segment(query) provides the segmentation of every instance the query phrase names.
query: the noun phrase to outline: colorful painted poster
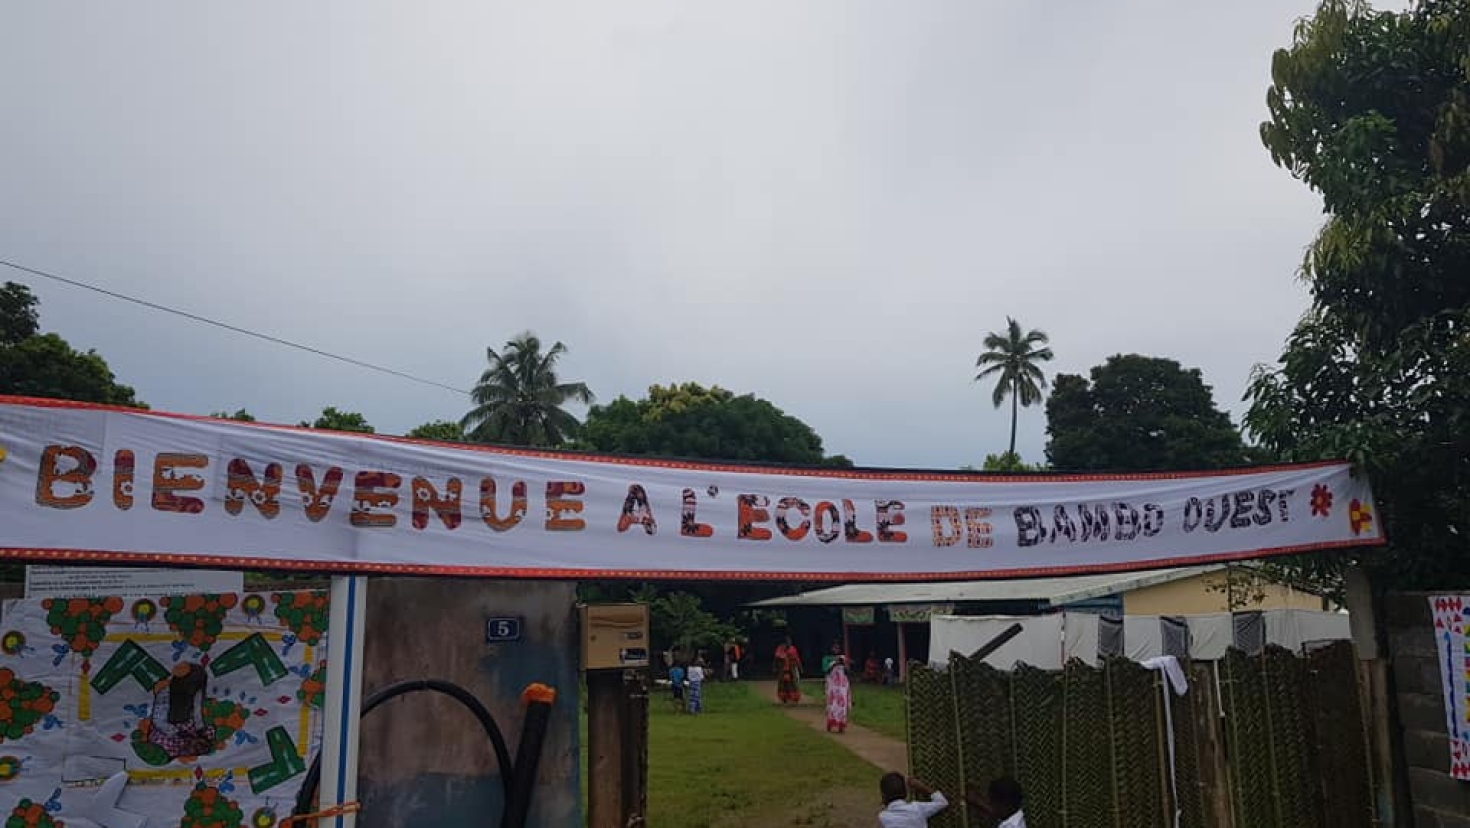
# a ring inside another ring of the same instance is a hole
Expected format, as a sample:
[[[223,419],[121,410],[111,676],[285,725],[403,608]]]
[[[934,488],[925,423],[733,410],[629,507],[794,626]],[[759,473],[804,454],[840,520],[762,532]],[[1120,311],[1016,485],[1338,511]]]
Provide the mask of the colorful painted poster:
[[[875,622],[875,607],[843,607],[842,612],[843,623],[852,626],[872,626]]]
[[[1161,567],[1381,544],[1383,537],[1368,482],[1341,462],[1193,473],[990,476],[969,473],[777,468],[443,444],[36,400],[0,399],[0,559],[61,563],[134,564],[495,577],[792,579],[858,581],[1042,576]]]
[[[309,762],[319,747],[326,653],[327,593],[301,592],[11,600],[0,615],[0,825],[17,816],[26,827],[92,823],[118,828],[144,824],[166,828],[267,828],[289,813]]]
[[[1430,600],[1438,651],[1450,752],[1450,776],[1460,780],[1470,780],[1470,642],[1467,638],[1467,630],[1470,626],[1470,596],[1432,596]]]

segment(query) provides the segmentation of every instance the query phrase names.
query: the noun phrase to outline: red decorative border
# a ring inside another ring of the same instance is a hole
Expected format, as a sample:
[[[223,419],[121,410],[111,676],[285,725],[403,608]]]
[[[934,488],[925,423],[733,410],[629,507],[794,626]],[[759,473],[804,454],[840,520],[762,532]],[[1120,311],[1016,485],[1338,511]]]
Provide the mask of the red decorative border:
[[[946,472],[934,470],[899,471],[863,470],[729,463],[710,463],[642,457],[541,450],[477,444],[448,443],[396,436],[325,431],[294,426],[224,420],[205,416],[155,411],[64,400],[0,395],[0,406],[86,410],[207,423],[243,429],[250,428],[334,435],[334,437],[446,448],[461,451],[560,461],[754,475],[815,477],[840,479],[927,482],[988,483],[1008,484],[1023,483],[1146,481],[1240,476],[1346,465],[1346,461],[1335,460],[1224,469],[1220,470],[1090,474],[1056,473],[1029,474]]]
[[[280,559],[243,556],[165,553],[129,553],[101,550],[0,548],[0,560],[34,561],[55,564],[155,564],[248,570],[309,571],[316,573],[381,574],[538,580],[604,580],[613,579],[741,581],[794,580],[812,582],[928,582],[1011,579],[1117,573],[1199,565],[1357,547],[1383,546],[1387,541],[1381,535],[1373,539],[1336,541],[1217,554],[1067,566],[1036,567],[946,572],[900,572],[896,573],[704,570],[589,569],[449,566]]]

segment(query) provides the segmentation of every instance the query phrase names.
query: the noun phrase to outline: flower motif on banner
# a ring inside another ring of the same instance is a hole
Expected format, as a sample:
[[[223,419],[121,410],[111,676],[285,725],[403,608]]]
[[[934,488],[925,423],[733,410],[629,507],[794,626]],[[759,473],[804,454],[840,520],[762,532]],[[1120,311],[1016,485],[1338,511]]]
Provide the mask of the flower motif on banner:
[[[1318,517],[1326,517],[1330,515],[1333,503],[1333,495],[1331,489],[1324,484],[1318,484],[1312,488],[1310,503],[1312,515]]]
[[[1359,535],[1370,528],[1373,522],[1373,517],[1370,508],[1355,498],[1350,504],[1349,513],[1350,526],[1354,535]]]

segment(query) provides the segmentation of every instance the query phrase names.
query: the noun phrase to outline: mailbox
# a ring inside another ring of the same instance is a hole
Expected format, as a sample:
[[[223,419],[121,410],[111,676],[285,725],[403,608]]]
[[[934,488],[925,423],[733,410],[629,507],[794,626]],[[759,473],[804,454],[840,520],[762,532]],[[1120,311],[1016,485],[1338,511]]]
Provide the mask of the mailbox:
[[[649,667],[649,617],[647,604],[599,604],[579,606],[582,647],[582,669],[589,670],[644,668]]]

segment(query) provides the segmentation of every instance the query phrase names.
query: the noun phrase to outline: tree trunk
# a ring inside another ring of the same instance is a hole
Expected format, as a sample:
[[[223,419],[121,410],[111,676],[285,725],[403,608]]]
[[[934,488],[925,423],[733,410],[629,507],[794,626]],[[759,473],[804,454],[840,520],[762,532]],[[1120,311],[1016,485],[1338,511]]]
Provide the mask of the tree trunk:
[[[1012,403],[1012,419],[1010,437],[1009,453],[1014,457],[1015,451],[1016,434],[1018,410],[1018,390],[1014,382],[1011,389]]]

